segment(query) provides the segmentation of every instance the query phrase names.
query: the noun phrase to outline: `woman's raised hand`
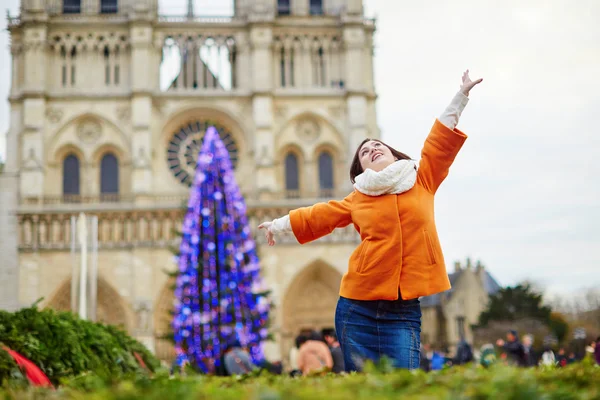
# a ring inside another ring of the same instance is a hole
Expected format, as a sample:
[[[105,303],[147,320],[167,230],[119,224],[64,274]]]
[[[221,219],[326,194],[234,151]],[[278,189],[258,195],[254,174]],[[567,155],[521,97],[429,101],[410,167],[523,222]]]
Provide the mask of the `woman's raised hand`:
[[[469,70],[467,70],[463,73],[462,80],[462,84],[460,90],[460,92],[467,96],[469,95],[469,91],[476,85],[482,82],[482,78],[472,81],[469,76]]]
[[[272,222],[264,222],[257,227],[260,229],[264,229],[265,231],[265,237],[267,241],[269,246],[273,246],[275,244],[274,235],[271,230],[271,228]]]

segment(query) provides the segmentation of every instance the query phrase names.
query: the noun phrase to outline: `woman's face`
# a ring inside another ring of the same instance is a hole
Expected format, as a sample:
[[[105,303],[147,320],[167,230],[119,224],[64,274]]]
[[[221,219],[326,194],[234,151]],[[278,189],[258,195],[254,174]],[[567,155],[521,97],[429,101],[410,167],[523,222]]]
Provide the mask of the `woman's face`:
[[[370,140],[362,145],[359,151],[359,159],[363,170],[370,169],[376,172],[379,172],[391,164],[396,160],[389,148],[380,142],[374,140]]]

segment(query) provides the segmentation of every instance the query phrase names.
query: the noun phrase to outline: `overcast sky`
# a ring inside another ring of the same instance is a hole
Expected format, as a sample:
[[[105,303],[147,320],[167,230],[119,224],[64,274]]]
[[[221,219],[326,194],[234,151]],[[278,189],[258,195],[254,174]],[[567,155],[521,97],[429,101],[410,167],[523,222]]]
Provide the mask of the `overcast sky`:
[[[435,117],[441,113],[458,88],[463,70],[469,68],[473,78],[484,77],[484,82],[473,90],[459,126],[469,137],[437,196],[436,217],[448,268],[452,269],[453,260],[480,259],[502,285],[510,285],[529,278],[551,293],[572,293],[583,288],[600,285],[600,130],[593,125],[600,108],[600,0],[563,1],[505,0],[402,1],[366,0],[368,14],[377,16],[375,67],[378,101],[378,121],[385,141],[418,159],[422,144]],[[9,90],[10,68],[7,32],[0,33],[0,98],[5,99]],[[0,103],[0,134],[8,130],[8,103]],[[1,3],[14,11],[18,8],[18,0],[5,0]],[[4,142],[0,139],[0,156],[4,159]],[[184,10],[181,0],[173,13]]]

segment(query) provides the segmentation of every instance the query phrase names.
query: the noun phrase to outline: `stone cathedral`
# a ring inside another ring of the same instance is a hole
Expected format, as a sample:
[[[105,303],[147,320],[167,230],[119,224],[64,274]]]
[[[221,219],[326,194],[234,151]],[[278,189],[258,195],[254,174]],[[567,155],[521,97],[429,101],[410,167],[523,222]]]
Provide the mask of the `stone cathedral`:
[[[290,209],[333,198],[340,199],[352,190],[347,172],[355,147],[364,137],[380,137],[376,121],[373,75],[373,45],[374,21],[364,17],[362,0],[241,0],[234,2],[232,16],[206,16],[190,2],[186,13],[171,15],[154,0],[22,0],[19,16],[8,16],[12,62],[7,160],[0,182],[0,308],[26,307],[43,297],[39,306],[70,310],[73,267],[71,218],[81,212],[97,217],[97,320],[121,325],[167,361],[174,355],[171,345],[161,337],[168,331],[173,298],[171,278],[164,272],[176,268],[172,248],[179,241],[175,231],[181,224],[198,150],[207,126],[216,126],[230,153],[253,226],[286,214]],[[276,246],[268,248],[257,234],[264,280],[273,290],[272,332],[277,340],[267,345],[267,358],[286,361],[299,329],[332,327],[339,284],[358,238],[351,226],[311,244],[300,246],[292,236],[280,237]]]

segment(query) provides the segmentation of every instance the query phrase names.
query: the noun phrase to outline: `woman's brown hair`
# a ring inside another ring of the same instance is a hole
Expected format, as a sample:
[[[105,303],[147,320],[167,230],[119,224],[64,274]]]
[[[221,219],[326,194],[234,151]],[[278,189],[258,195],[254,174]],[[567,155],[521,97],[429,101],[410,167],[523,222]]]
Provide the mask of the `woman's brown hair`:
[[[355,182],[355,178],[359,175],[364,172],[364,171],[360,162],[359,155],[360,150],[364,144],[372,140],[380,143],[387,147],[391,152],[394,157],[399,160],[412,160],[409,156],[403,153],[398,151],[380,140],[367,138],[363,140],[356,150],[350,169],[350,179],[353,185]]]

